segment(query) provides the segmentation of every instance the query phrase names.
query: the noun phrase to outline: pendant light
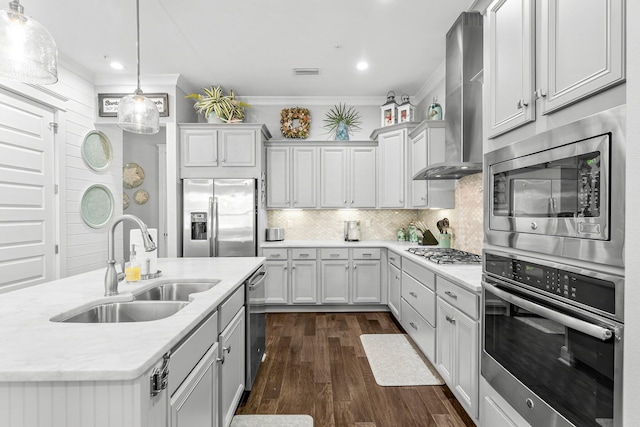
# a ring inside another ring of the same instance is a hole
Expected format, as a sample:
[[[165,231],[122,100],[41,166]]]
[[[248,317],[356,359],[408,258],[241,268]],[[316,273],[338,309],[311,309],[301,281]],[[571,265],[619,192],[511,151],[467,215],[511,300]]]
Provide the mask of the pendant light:
[[[143,134],[154,134],[159,132],[159,111],[155,103],[148,98],[144,96],[140,86],[140,37],[139,0],[136,0],[137,47],[137,88],[133,95],[128,95],[122,98],[119,103],[117,116],[118,118],[118,126],[124,130],[129,132]]]
[[[14,0],[9,3],[10,10],[0,10],[0,76],[26,83],[39,84],[52,84],[58,82],[57,69],[57,52],[56,43],[46,28],[32,18],[24,15],[24,8],[18,0]]]

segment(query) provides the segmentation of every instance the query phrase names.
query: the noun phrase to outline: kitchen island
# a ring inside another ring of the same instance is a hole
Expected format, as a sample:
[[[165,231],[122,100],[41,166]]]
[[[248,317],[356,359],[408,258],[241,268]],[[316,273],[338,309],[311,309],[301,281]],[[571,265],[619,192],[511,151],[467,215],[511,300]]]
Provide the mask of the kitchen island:
[[[168,393],[160,393],[152,398],[149,393],[149,374],[162,365],[164,356],[204,323],[217,329],[211,334],[218,338],[217,318],[211,316],[226,299],[234,294],[248,277],[264,262],[264,258],[181,258],[157,260],[162,277],[135,283],[120,282],[118,296],[104,297],[104,269],[98,270],[15,291],[0,295],[0,337],[4,346],[0,356],[0,425],[16,427],[27,426],[154,426],[167,417]],[[173,281],[219,281],[211,290],[191,295],[189,304],[173,315],[155,321],[114,323],[67,323],[50,321],[61,314],[101,303],[131,301],[134,294],[163,282]]]

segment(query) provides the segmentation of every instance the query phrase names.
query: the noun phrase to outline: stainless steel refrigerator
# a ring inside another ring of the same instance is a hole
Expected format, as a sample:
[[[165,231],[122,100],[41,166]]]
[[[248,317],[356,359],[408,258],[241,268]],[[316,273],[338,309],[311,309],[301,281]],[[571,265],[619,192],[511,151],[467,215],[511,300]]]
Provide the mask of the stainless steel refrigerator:
[[[183,184],[183,257],[222,257],[245,256],[252,257],[257,255],[257,212],[256,179],[184,179]]]

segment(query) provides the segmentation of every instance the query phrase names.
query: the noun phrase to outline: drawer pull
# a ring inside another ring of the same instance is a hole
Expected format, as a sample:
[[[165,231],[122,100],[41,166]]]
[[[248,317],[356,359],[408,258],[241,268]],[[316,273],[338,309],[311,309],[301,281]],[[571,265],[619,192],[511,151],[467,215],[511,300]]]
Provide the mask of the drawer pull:
[[[357,265],[356,265],[353,267],[355,271],[356,268],[357,270]]]
[[[309,254],[305,253],[301,253],[300,256],[301,257],[309,257]]]
[[[390,257],[388,258],[392,261],[396,261],[396,258],[394,257]]]
[[[445,294],[451,298],[456,299],[457,299],[457,295],[450,291],[445,291]]]
[[[414,292],[409,292],[410,295],[416,298],[418,297],[416,293]]]
[[[446,319],[449,323],[454,324],[455,324],[455,319],[454,319],[449,316],[445,316]]]
[[[416,330],[418,330],[418,329],[417,325],[413,322],[410,322],[410,326]]]
[[[372,255],[372,253],[363,253],[362,256],[367,256],[371,257]]]
[[[281,254],[272,254],[268,257],[273,258],[277,258],[281,256]]]
[[[293,271],[294,269],[295,271],[296,266],[295,265],[291,267]]]
[[[339,257],[340,254],[330,254],[330,257]]]
[[[226,352],[230,354],[231,350],[231,346],[230,345],[227,347],[223,347],[223,353]]]
[[[395,275],[396,280],[400,280],[400,277],[396,275],[396,277]]]

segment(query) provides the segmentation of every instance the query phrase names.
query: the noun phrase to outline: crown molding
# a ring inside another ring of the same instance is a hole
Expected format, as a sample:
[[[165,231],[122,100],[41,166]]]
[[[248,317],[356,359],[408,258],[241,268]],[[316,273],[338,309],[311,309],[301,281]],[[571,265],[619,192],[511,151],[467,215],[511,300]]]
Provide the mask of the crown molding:
[[[266,106],[301,105],[307,106],[316,105],[333,105],[337,103],[345,103],[349,105],[360,106],[381,106],[385,100],[385,96],[239,96],[239,98],[248,103],[255,106],[260,105]]]

